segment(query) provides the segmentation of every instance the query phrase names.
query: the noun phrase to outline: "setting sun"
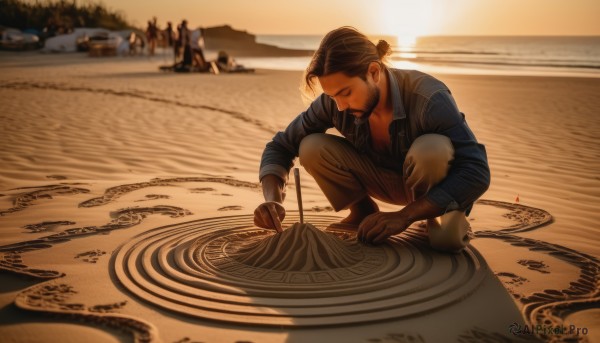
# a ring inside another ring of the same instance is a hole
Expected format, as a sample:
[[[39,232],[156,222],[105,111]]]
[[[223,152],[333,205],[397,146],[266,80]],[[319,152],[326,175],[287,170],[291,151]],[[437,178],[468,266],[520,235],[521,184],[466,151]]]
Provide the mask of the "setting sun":
[[[379,31],[397,37],[397,43],[400,48],[405,48],[413,46],[417,37],[429,34],[432,18],[432,0],[426,0],[419,1],[413,0],[403,0],[399,1],[391,0],[383,0],[379,3],[379,7],[380,20],[378,24]]]

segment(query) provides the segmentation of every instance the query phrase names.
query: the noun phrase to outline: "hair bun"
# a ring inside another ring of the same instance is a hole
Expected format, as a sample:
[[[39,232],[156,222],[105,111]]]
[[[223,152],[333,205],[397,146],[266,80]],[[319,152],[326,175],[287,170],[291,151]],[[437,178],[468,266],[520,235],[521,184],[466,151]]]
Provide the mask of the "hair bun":
[[[376,46],[377,52],[378,52],[378,56],[382,59],[391,53],[391,47],[387,41],[383,40],[379,40]]]

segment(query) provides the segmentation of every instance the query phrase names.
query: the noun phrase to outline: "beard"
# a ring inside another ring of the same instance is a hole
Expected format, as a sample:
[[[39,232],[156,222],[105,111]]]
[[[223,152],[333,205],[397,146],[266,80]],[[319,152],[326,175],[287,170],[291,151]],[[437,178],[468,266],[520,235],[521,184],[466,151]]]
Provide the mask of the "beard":
[[[363,109],[359,110],[351,109],[348,111],[353,115],[363,121],[369,120],[368,119],[379,102],[380,98],[380,91],[378,87],[372,84],[368,84],[368,95],[366,103]],[[357,116],[357,114],[361,114],[360,117]]]

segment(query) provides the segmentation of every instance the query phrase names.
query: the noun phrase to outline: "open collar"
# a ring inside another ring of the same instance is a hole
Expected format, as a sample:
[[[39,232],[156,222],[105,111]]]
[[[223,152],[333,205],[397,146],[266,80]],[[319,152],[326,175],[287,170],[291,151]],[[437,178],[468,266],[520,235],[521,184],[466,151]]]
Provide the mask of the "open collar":
[[[390,93],[392,97],[393,113],[393,120],[402,119],[406,118],[406,114],[404,109],[404,105],[402,101],[401,91],[396,77],[393,72],[389,68],[385,67],[389,77]]]
[[[388,75],[389,85],[389,94],[392,98],[393,120],[404,119],[406,118],[406,115],[403,104],[399,85],[397,80],[394,74],[390,69],[391,68],[384,67]],[[355,124],[358,126],[363,124],[367,122],[369,118],[355,118]]]

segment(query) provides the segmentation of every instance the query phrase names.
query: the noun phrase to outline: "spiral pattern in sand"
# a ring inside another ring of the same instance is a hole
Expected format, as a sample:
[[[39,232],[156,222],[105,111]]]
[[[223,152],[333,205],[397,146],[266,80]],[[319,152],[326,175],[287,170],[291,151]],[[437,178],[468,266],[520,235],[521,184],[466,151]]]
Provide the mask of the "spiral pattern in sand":
[[[483,280],[487,266],[479,253],[469,246],[461,254],[447,254],[435,252],[428,247],[427,238],[423,232],[411,229],[380,246],[371,246],[355,243],[355,234],[342,230],[326,229],[329,224],[336,222],[340,218],[318,215],[308,215],[306,221],[323,231],[294,227],[276,237],[272,231],[255,228],[251,215],[243,215],[199,220],[155,229],[139,235],[125,244],[113,255],[112,262],[116,276],[123,286],[141,299],[169,310],[200,318],[243,324],[296,327],[338,325],[369,322],[417,315],[458,302],[473,292]],[[326,256],[327,262],[306,259],[301,263],[292,262],[294,254],[300,249],[313,257]],[[261,260],[259,255],[252,255],[257,251],[270,253],[280,258]],[[287,227],[298,218],[289,213],[283,227]],[[322,248],[331,249],[323,253]]]

